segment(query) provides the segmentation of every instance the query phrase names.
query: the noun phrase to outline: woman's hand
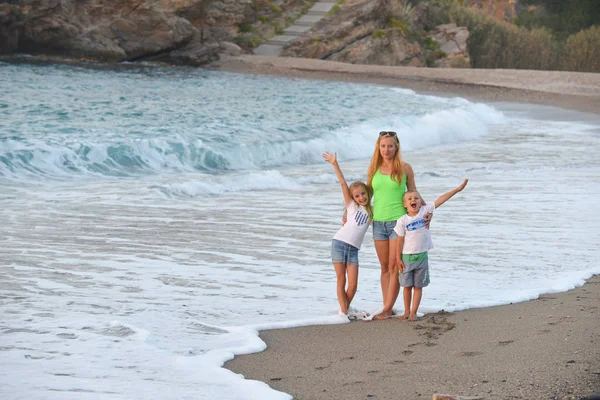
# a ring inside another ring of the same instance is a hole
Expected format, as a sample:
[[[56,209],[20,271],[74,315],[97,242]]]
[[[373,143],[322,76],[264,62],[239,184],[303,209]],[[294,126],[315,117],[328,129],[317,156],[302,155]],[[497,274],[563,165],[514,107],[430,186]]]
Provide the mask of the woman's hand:
[[[430,228],[430,224],[433,216],[433,213],[429,213],[424,217],[425,221],[425,225],[428,230]]]

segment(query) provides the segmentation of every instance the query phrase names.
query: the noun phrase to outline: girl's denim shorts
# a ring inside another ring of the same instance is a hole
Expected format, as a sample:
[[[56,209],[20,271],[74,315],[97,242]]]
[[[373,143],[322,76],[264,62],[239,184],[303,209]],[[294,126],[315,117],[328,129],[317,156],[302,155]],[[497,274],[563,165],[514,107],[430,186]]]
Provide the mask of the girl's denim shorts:
[[[358,266],[359,265],[358,258],[358,249],[355,247],[348,244],[335,239],[332,240],[331,252],[332,262],[335,263],[339,263],[350,264]]]
[[[398,239],[398,234],[393,230],[396,225],[397,221],[373,221],[373,240],[394,240]]]

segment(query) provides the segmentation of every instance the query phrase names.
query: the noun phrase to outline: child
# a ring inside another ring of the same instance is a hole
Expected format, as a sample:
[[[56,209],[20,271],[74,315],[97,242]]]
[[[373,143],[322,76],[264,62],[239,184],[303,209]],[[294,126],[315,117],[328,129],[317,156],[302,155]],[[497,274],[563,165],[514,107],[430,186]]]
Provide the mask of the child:
[[[333,165],[337,177],[341,185],[347,211],[347,221],[338,231],[332,240],[331,255],[337,278],[337,296],[341,313],[347,316],[350,304],[357,290],[358,270],[358,251],[363,241],[365,234],[372,219],[371,194],[366,184],[359,181],[353,182],[349,188],[336,159],[336,153],[332,154],[327,152],[322,155],[325,160]],[[348,281],[348,286],[346,290],[346,274]]]
[[[431,236],[429,229],[425,227],[425,215],[434,211],[457,193],[463,190],[469,179],[465,179],[463,183],[455,189],[442,195],[432,204],[422,206],[422,199],[417,191],[409,191],[404,194],[403,203],[408,213],[399,218],[394,229],[398,236],[398,242],[396,252],[396,258],[400,273],[400,284],[403,288],[404,313],[400,318],[415,322],[422,295],[422,288],[428,286],[429,282],[428,250],[433,248]]]

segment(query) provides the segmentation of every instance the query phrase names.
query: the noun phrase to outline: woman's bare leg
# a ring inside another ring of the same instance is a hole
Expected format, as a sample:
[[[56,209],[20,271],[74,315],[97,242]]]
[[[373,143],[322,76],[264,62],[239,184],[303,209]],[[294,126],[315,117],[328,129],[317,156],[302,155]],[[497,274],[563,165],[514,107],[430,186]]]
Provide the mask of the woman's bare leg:
[[[380,277],[382,294],[383,300],[383,304],[385,304],[387,298],[389,282],[389,261],[390,257],[389,248],[389,240],[374,240],[375,247],[378,258],[381,268],[381,275]]]
[[[379,320],[389,318],[393,313],[393,308],[400,290],[398,271],[398,266],[396,265],[395,258],[391,255],[395,255],[397,240],[389,240],[387,252],[388,253],[387,268],[388,272],[387,285],[387,293],[385,296],[383,311],[372,319]],[[383,272],[382,277],[383,279]]]

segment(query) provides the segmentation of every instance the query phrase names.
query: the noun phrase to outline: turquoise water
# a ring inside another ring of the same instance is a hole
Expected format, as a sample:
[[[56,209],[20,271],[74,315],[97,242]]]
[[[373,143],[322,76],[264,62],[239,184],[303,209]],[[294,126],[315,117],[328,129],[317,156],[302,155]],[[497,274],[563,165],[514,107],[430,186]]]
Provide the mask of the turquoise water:
[[[225,73],[195,69],[142,66],[67,66],[0,63],[0,305],[0,353],[4,367],[0,373],[0,396],[4,399],[41,398],[48,399],[273,399],[290,397],[220,368],[233,355],[264,349],[256,330],[320,323],[344,323],[337,314],[335,276],[330,261],[329,243],[340,224],[343,202],[334,172],[321,158],[322,151],[336,152],[347,180],[364,179],[378,131],[397,130],[405,160],[412,164],[420,194],[429,202],[469,177],[467,188],[437,211],[432,225],[431,284],[424,292],[421,312],[450,311],[521,301],[579,286],[598,269],[600,226],[596,205],[600,192],[600,122],[596,116],[531,105],[473,103],[461,98],[426,96],[398,88]],[[360,253],[361,272],[354,308],[371,313],[380,308],[379,269],[369,230]]]

